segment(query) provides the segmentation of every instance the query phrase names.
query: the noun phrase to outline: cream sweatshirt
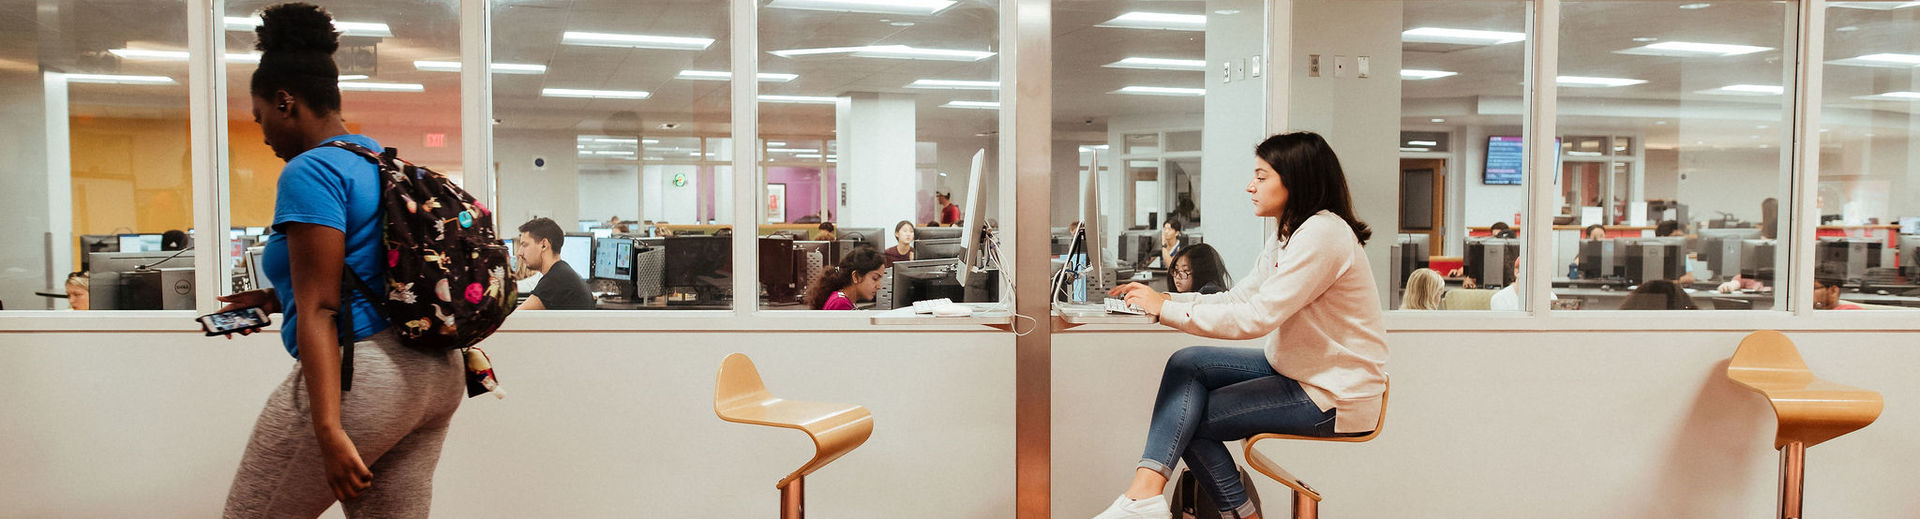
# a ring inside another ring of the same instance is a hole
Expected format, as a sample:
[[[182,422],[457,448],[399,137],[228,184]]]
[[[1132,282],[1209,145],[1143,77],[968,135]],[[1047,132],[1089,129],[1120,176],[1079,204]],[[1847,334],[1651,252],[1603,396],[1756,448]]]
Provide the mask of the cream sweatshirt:
[[[1230,291],[1207,295],[1176,293],[1162,306],[1160,323],[1199,336],[1236,341],[1266,336],[1265,355],[1276,372],[1299,382],[1321,410],[1337,409],[1334,427],[1338,433],[1373,431],[1381,415],[1381,397],[1385,389],[1387,352],[1381,305],[1365,252],[1346,221],[1326,210],[1309,217],[1286,242],[1270,238],[1250,273],[1240,279]]]

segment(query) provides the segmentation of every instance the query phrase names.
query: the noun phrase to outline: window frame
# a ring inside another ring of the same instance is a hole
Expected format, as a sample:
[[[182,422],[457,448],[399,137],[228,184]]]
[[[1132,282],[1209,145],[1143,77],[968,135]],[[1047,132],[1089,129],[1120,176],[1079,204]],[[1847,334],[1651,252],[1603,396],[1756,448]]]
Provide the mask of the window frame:
[[[1550,311],[1546,298],[1530,297],[1523,312],[1386,311],[1387,329],[1393,332],[1454,331],[1744,331],[1761,328],[1814,331],[1915,330],[1913,314],[1902,312],[1814,312],[1811,297],[1816,242],[1815,193],[1818,180],[1826,0],[1795,1],[1792,162],[1787,214],[1791,283],[1784,286],[1787,308],[1761,311]],[[713,331],[717,332],[814,331],[902,332],[928,330],[1001,333],[987,327],[938,324],[911,328],[870,324],[871,312],[840,312],[830,316],[803,310],[762,310],[758,304],[736,300],[731,310],[555,311],[521,315],[508,321],[503,332]],[[230,219],[227,183],[226,89],[224,56],[206,50],[222,48],[224,0],[189,3],[191,157],[195,228],[222,229]],[[492,54],[491,1],[461,0],[462,170],[488,173],[467,178],[468,186],[496,207],[497,174],[493,170],[491,79],[482,66]],[[1529,0],[1524,129],[1530,143],[1550,143],[1558,136],[1556,90],[1561,0]],[[0,332],[198,332],[187,311],[114,311],[107,313],[20,310],[0,312]],[[1020,105],[1015,98],[1001,108],[998,168],[999,218],[1008,237],[1021,222],[1008,196],[1017,191],[1011,171],[1017,144],[1050,139],[1050,134],[1016,135],[1011,107]],[[711,164],[753,165],[754,169],[733,168],[733,222],[762,222],[758,168],[766,166],[759,146],[733,146],[731,157]],[[758,1],[729,0],[733,77],[755,77],[758,69]],[[1544,214],[1556,194],[1554,154],[1534,144],[1524,151],[1531,174],[1527,214]],[[731,142],[759,144],[757,81],[733,81]],[[198,255],[195,280],[202,289],[197,296],[197,313],[209,313],[221,305],[213,298],[229,291],[230,266],[217,255]],[[1265,36],[1267,56],[1292,56],[1292,0],[1270,2]],[[759,286],[755,235],[737,232],[734,241],[734,293],[756,293]],[[1524,253],[1535,258],[1552,255],[1551,219],[1528,218]],[[1289,74],[1265,74],[1268,105],[1287,106],[1291,90]],[[1529,261],[1529,293],[1542,294],[1551,288],[1553,261]],[[1156,326],[1093,325],[1067,332],[1172,331]],[[1287,130],[1288,112],[1268,111],[1268,132]],[[1019,27],[1007,22],[1014,0],[1002,0],[998,11],[1002,28]],[[1049,92],[1020,90],[1002,95],[1036,100]],[[1015,42],[1023,35],[1002,31],[1000,43]],[[1010,261],[1015,253],[1011,238],[1002,240]],[[1002,71],[1018,70],[1017,63],[1005,63]]]

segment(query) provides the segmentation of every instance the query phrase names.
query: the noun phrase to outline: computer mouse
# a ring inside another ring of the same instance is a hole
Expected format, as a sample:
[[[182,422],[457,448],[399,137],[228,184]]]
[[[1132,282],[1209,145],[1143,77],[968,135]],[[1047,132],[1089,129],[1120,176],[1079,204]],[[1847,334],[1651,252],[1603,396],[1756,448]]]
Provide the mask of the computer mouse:
[[[1881,289],[1883,290],[1876,290],[1875,293],[1879,295],[1891,295],[1889,291],[1887,290]]]
[[[956,304],[948,304],[935,307],[932,312],[935,317],[964,317],[971,316],[973,312],[972,308],[967,306]]]

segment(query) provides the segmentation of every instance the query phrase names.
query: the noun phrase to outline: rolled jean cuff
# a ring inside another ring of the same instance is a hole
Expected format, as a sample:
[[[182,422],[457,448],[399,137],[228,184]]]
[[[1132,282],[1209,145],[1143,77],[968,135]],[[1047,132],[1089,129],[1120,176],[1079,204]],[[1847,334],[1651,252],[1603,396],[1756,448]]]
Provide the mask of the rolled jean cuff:
[[[1169,466],[1155,460],[1147,459],[1142,459],[1137,468],[1144,468],[1155,471],[1167,480],[1171,480],[1173,473],[1174,467]]]
[[[1254,503],[1249,498],[1237,507],[1231,510],[1226,510],[1222,512],[1230,512],[1234,513],[1234,517],[1240,518],[1251,517],[1255,515],[1258,511]]]

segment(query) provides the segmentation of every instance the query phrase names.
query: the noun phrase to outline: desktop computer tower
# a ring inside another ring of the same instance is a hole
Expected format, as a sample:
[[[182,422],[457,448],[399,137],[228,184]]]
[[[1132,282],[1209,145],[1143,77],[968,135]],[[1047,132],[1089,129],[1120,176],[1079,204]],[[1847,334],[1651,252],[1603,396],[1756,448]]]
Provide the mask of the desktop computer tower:
[[[1580,245],[1580,273],[1582,279],[1603,279],[1620,275],[1625,269],[1622,261],[1624,249],[1616,240],[1604,239],[1602,240],[1581,240]]]
[[[1753,239],[1741,240],[1740,265],[1739,274],[1745,278],[1766,281],[1774,280],[1774,264],[1776,248],[1775,240]]]
[[[121,277],[122,281],[118,309],[127,310],[195,310],[194,268],[161,268],[123,273]]]
[[[1648,241],[1627,243],[1626,278],[1628,283],[1641,284],[1656,280],[1668,280],[1677,278],[1685,273],[1685,258],[1680,244],[1667,242]]]
[[[1878,268],[1881,264],[1880,258],[1883,247],[1879,241],[1871,239],[1831,239],[1820,241],[1817,246],[1816,273],[1817,277],[1836,278],[1846,281],[1863,280],[1869,268]]]
[[[1513,283],[1513,262],[1520,252],[1518,240],[1491,238],[1492,239],[1469,240],[1466,245],[1466,254],[1463,258],[1465,275],[1474,279],[1483,287],[1500,287]]]

